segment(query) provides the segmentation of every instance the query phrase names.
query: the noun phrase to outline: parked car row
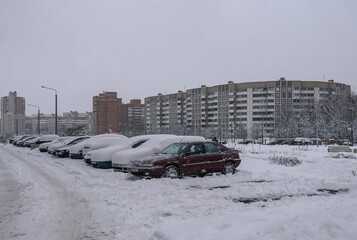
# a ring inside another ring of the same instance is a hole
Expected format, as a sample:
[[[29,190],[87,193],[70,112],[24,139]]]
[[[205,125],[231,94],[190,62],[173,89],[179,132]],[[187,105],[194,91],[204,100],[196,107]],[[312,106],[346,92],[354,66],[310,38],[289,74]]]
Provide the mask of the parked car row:
[[[219,143],[212,141],[208,141],[202,137],[194,136],[182,136],[158,134],[159,135],[143,135],[128,138],[122,135],[114,134],[104,134],[95,136],[59,137],[50,142],[39,145],[39,151],[48,153],[61,158],[68,157],[75,159],[83,159],[85,163],[97,168],[111,168],[115,171],[127,173],[146,178],[157,177],[169,177],[173,178],[190,175],[204,175],[208,173],[219,172],[226,174],[235,172],[241,161],[237,150],[230,149]]]
[[[23,147],[28,147],[35,148],[39,146],[40,144],[50,142],[54,140],[59,138],[59,136],[55,135],[32,136],[28,135],[23,135],[21,136],[17,136],[12,139],[9,140],[9,143],[11,143],[16,146]]]

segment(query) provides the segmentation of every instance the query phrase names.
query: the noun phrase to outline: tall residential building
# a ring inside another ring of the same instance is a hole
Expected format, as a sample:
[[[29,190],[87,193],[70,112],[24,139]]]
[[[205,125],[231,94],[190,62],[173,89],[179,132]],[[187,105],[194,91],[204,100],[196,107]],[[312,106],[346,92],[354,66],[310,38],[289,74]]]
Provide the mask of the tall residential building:
[[[9,96],[1,97],[1,108],[2,134],[6,136],[6,137],[10,137],[16,135],[20,135],[25,133],[25,97],[17,97],[16,91],[12,92],[9,92]]]
[[[131,100],[129,104],[122,103],[122,99],[117,97],[117,92],[104,92],[96,96],[93,97],[93,115],[94,121],[93,128],[95,134],[100,134],[112,132],[113,133],[119,133],[127,135],[135,135],[142,134],[144,130],[144,106],[139,99]]]
[[[185,92],[179,91],[178,93],[165,95],[159,94],[155,96],[145,98],[146,124],[148,133],[155,133],[198,134],[208,137],[212,136],[225,137],[232,136],[233,133],[241,132],[241,136],[247,135],[254,138],[257,136],[269,136],[275,131],[284,115],[290,109],[298,109],[304,106],[306,107],[332,95],[341,95],[345,96],[350,94],[350,86],[340,83],[336,83],[332,80],[327,82],[315,81],[286,80],[284,77],[279,80],[274,81],[235,83],[231,81],[227,84],[210,87],[203,85],[199,88],[194,89],[190,89]]]

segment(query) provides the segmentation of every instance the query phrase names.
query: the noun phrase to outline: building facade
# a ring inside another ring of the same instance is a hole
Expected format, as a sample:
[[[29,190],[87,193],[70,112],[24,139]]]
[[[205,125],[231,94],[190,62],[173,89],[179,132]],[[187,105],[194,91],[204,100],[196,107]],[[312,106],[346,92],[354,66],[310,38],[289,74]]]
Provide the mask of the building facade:
[[[210,87],[203,85],[199,88],[194,89],[190,89],[185,92],[179,91],[178,93],[165,95],[159,94],[155,96],[145,98],[146,124],[147,132],[152,133],[168,133],[201,135],[207,137],[217,136],[221,138],[235,137],[244,138],[254,138],[271,136],[276,130],[284,117],[288,111],[296,111],[299,109],[313,105],[322,99],[326,99],[330,96],[337,95],[345,96],[349,95],[351,90],[349,85],[334,82],[332,79],[327,82],[317,81],[288,80],[282,78],[276,81],[234,83],[231,81],[227,84]]]
[[[20,135],[25,133],[25,97],[18,97],[16,91],[12,92],[9,92],[9,96],[1,97],[1,119],[2,123],[1,126],[2,130],[1,131],[4,136],[9,137],[16,135]]]
[[[80,113],[76,111],[71,111],[69,112],[64,112],[62,116],[60,114],[58,117],[58,136],[69,135],[92,135],[92,112]],[[40,114],[40,134],[55,134],[55,115],[53,114],[48,115],[44,114]],[[25,133],[28,134],[38,134],[38,116],[39,115],[35,114],[26,118],[26,122]]]
[[[103,92],[98,95],[93,97],[93,130],[95,134],[114,133],[118,133],[130,136],[135,135],[143,134],[145,129],[144,118],[144,104],[142,104],[140,99],[134,99],[129,102],[131,103],[125,104],[123,103],[121,98],[118,98],[116,92]]]

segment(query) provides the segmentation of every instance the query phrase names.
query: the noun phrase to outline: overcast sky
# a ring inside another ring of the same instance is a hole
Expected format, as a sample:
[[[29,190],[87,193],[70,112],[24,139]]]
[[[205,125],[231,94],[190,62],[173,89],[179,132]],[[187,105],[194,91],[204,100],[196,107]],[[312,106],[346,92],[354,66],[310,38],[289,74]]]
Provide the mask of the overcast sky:
[[[58,113],[74,110],[81,112],[92,111],[92,97],[104,91],[116,91],[125,103],[135,98],[143,99],[160,93],[167,94],[204,85],[209,86],[224,84],[230,81],[238,82],[276,80],[283,76],[289,80],[315,80],[319,81],[333,79],[338,82],[351,85],[354,91],[357,85],[357,0],[248,0],[244,1],[236,0],[146,0],[95,0],[0,0],[0,96],[7,96],[9,91],[17,91],[18,95],[26,98],[26,104],[39,105],[42,113],[54,113],[54,92],[41,88],[41,84],[58,90]],[[26,115],[38,112],[36,108],[26,106]]]

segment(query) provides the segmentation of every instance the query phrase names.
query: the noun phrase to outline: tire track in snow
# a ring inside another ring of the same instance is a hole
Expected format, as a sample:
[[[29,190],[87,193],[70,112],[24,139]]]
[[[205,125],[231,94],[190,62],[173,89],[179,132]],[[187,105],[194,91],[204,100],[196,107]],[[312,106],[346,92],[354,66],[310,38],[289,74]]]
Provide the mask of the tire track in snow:
[[[18,167],[19,175],[19,181],[26,182],[22,184],[26,186],[23,199],[15,216],[11,216],[12,218],[7,234],[9,238],[24,239],[81,239],[85,237],[87,229],[90,225],[88,217],[90,214],[87,210],[87,200],[79,193],[74,191],[68,183],[61,175],[57,175],[53,166],[48,170],[44,165],[40,166],[40,162],[32,161],[22,154],[10,151],[2,145],[0,150],[8,155],[8,161],[10,161]]]

